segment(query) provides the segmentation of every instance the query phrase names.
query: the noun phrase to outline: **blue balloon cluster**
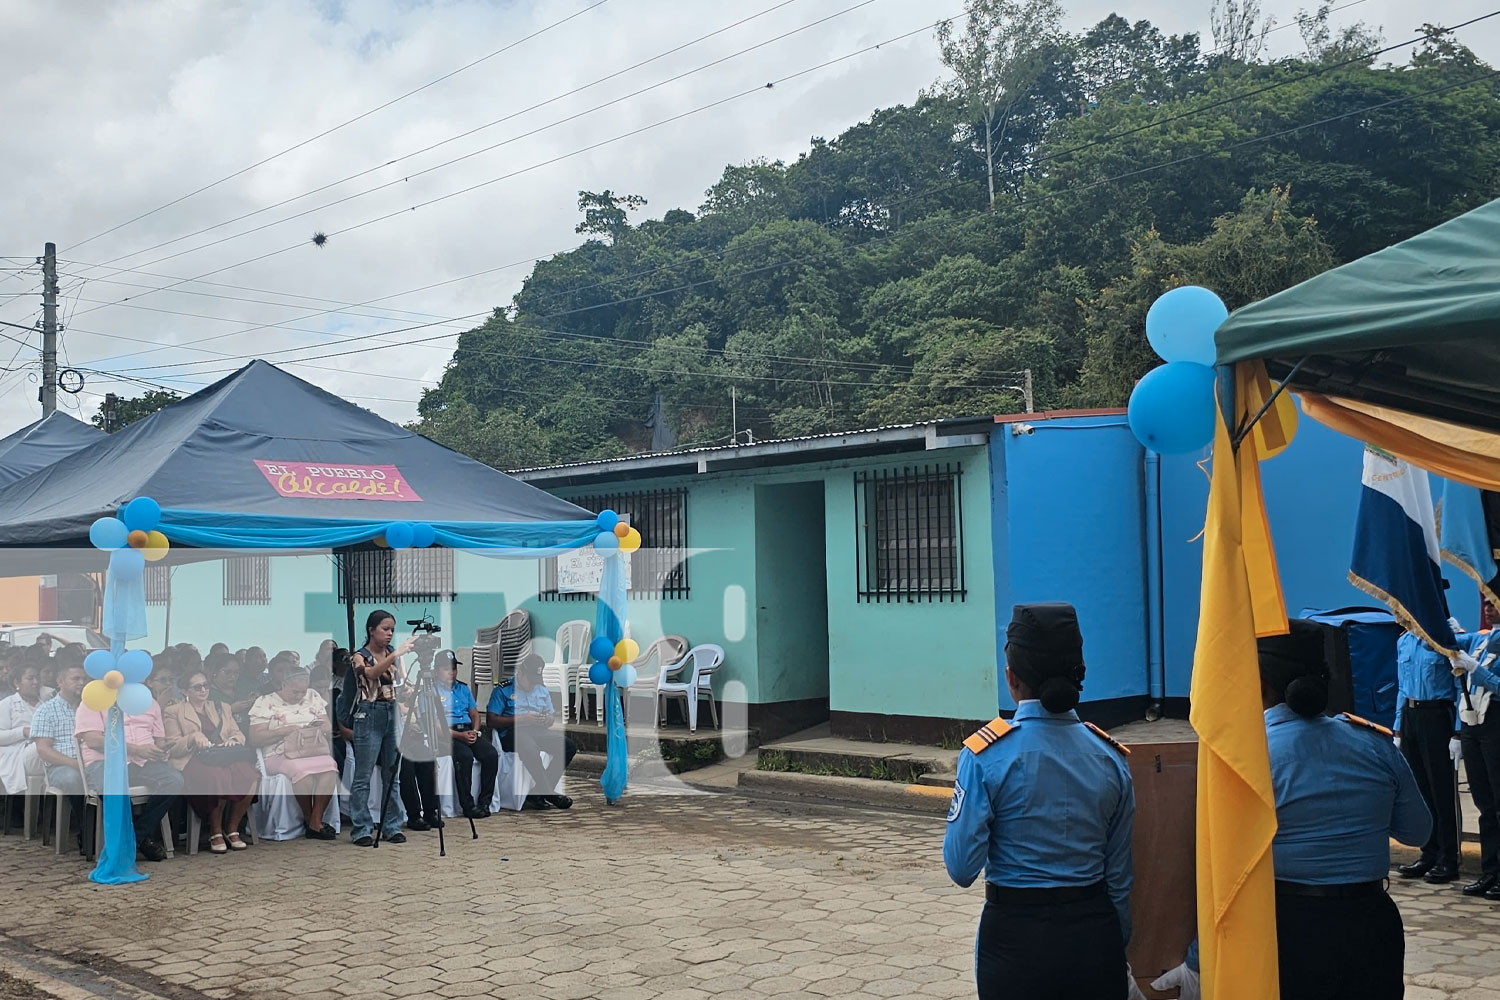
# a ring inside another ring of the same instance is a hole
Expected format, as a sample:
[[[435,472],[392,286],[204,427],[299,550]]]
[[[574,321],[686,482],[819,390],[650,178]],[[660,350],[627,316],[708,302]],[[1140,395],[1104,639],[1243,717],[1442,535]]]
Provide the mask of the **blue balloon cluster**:
[[[139,545],[144,535],[157,530],[161,519],[160,505],[149,497],[138,497],[127,503],[118,517],[100,517],[92,523],[89,530],[90,541],[93,546],[110,554],[109,572],[121,580],[132,580],[140,577],[143,572],[146,560],[141,550],[131,546],[131,535],[136,532],[143,533],[136,536]]]
[[[1165,363],[1145,375],[1133,389],[1128,406],[1128,425],[1143,446],[1160,454],[1182,454],[1200,450],[1212,442],[1215,424],[1215,332],[1227,317],[1229,311],[1215,293],[1199,286],[1182,286],[1163,294],[1149,309],[1146,321],[1147,340]]]
[[[390,522],[384,529],[383,536],[386,543],[391,549],[403,549],[412,547],[423,548],[429,547],[436,543],[436,530],[431,524],[424,522]]]
[[[590,667],[588,676],[591,683],[602,686],[610,682],[612,673],[607,663],[595,661]]]

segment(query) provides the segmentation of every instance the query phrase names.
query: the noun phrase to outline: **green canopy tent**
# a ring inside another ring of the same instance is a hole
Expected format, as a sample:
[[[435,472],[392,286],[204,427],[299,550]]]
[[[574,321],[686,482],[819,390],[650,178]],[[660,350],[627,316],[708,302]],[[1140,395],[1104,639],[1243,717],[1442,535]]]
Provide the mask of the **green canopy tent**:
[[[1290,387],[1500,433],[1500,200],[1496,200],[1410,239],[1317,276],[1235,312],[1215,333],[1219,364],[1261,359],[1272,378],[1285,379]]]

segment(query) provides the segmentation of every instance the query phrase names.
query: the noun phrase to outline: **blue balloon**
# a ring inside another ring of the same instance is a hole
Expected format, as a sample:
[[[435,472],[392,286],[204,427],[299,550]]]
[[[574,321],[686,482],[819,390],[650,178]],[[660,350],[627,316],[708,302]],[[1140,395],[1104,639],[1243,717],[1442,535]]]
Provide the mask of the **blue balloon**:
[[[424,548],[429,547],[436,542],[436,530],[431,524],[424,522],[416,522],[411,525],[413,533],[412,547]]]
[[[623,688],[629,688],[638,680],[638,674],[636,668],[629,664],[625,664],[616,671],[614,670],[616,686]]]
[[[138,550],[127,548],[113,550],[110,557],[109,572],[122,581],[128,581],[137,580],[142,576],[145,564],[144,555]]]
[[[126,715],[141,715],[149,711],[152,704],[152,695],[150,689],[140,683],[126,683],[120,687],[117,697],[117,704]]]
[[[1214,333],[1228,316],[1228,310],[1220,298],[1210,290],[1197,286],[1184,286],[1167,291],[1152,304],[1146,318],[1146,335],[1151,346],[1165,362],[1191,362],[1212,367],[1217,361]]]
[[[591,683],[602,686],[608,683],[612,672],[606,663],[600,662],[594,662],[589,669],[589,679]]]
[[[148,497],[139,497],[130,501],[125,507],[121,518],[127,529],[150,532],[157,529],[160,523],[161,511],[156,501]]]
[[[107,672],[116,668],[116,658],[108,649],[95,649],[88,654],[84,661],[84,669],[89,677],[96,680],[102,679]]]
[[[1202,449],[1212,441],[1215,427],[1215,371],[1208,366],[1187,362],[1173,362],[1157,367],[1141,379],[1131,394],[1128,410],[1128,422],[1134,435],[1146,448],[1161,454],[1184,454]]]
[[[123,548],[127,545],[129,530],[123,522],[114,517],[100,517],[90,526],[89,533],[90,542],[97,548],[105,551]]]
[[[605,531],[598,534],[594,542],[594,548],[601,550],[617,550],[619,546],[619,538],[610,531]]]
[[[393,549],[402,549],[410,547],[413,543],[414,537],[414,531],[411,524],[404,522],[394,522],[386,526],[385,538],[388,545]]]
[[[619,515],[611,509],[604,509],[597,517],[597,523],[601,531],[606,532],[612,532],[615,527],[619,522]]]
[[[606,636],[596,636],[591,642],[588,650],[590,658],[595,661],[607,661],[614,653],[614,644]]]
[[[123,653],[118,660],[118,668],[123,675],[126,682],[138,684],[143,683],[153,670],[153,659],[147,650],[133,649]]]

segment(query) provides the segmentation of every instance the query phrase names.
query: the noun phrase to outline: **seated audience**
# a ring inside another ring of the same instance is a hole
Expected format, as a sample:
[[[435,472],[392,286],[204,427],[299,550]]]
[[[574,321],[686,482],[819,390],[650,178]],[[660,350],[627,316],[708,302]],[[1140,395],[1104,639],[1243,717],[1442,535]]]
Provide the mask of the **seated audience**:
[[[543,659],[533,652],[519,662],[514,679],[495,687],[487,705],[487,724],[498,733],[503,751],[516,754],[532,779],[537,792],[526,797],[525,807],[534,809],[571,808],[572,799],[558,791],[564,769],[577,752],[575,742],[563,732],[553,730],[555,708],[549,691],[542,683]],[[551,762],[543,762],[542,755],[545,751]]]
[[[24,795],[27,790],[28,777],[42,775],[43,767],[32,740],[31,727],[33,716],[40,702],[40,670],[28,663],[15,670],[13,677],[14,692],[0,701],[0,789],[9,795]]]
[[[164,709],[164,725],[172,764],[182,771],[188,805],[206,821],[210,831],[209,850],[216,855],[248,848],[238,830],[251,805],[259,778],[252,749],[246,746],[244,736],[227,706],[212,700],[207,675],[199,669],[184,676],[186,700]],[[225,817],[228,811],[227,838]]]
[[[136,819],[136,835],[138,852],[149,861],[162,861],[167,855],[159,834],[161,822],[183,790],[183,776],[169,761],[161,706],[154,701],[149,711],[142,714],[124,716],[124,736],[127,752],[129,784],[149,788],[150,796]],[[96,792],[103,791],[104,765],[103,755],[106,714],[80,705],[75,714],[75,738],[80,745],[88,786]]]
[[[285,775],[291,780],[309,839],[334,840],[338,835],[323,823],[323,816],[338,784],[338,769],[327,744],[330,721],[328,705],[320,695],[310,690],[307,672],[298,668],[283,673],[280,691],[259,697],[250,710],[250,742],[263,749],[266,773]]]
[[[450,728],[451,745],[457,797],[463,814],[471,819],[489,817],[498,770],[498,752],[479,723],[479,714],[473,694],[466,684],[456,681],[457,656],[450,650],[442,650],[437,655],[435,663],[438,693],[443,702]],[[476,759],[480,765],[480,790],[477,805],[472,792],[472,768]]]
[[[183,700],[172,665],[175,661],[175,656],[169,656],[167,665],[163,666],[159,661],[155,661],[151,672],[146,679],[145,684],[151,691],[156,703],[164,709]]]
[[[79,827],[82,813],[84,788],[77,762],[77,752],[74,737],[74,721],[82,690],[89,678],[82,667],[68,665],[58,671],[58,695],[40,704],[32,720],[32,737],[38,756],[44,766],[47,786],[69,795],[72,799],[74,827]]]

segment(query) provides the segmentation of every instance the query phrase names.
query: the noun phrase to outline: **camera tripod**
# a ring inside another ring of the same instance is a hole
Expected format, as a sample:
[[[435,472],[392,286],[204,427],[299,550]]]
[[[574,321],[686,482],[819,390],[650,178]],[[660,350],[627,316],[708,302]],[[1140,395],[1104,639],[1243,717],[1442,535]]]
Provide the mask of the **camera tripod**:
[[[424,699],[437,699],[437,705],[443,705],[431,673],[430,657],[433,651],[418,652],[418,664],[411,681],[413,692],[411,710],[406,714],[405,725],[399,728],[404,735],[408,727],[414,727],[424,742],[431,746],[435,740],[448,737],[446,724],[441,733],[429,733],[421,723],[420,712]],[[384,790],[380,819],[373,834],[373,847],[379,847],[392,796],[399,793],[400,774],[404,759],[402,740],[398,738],[396,746],[394,774]],[[439,856],[446,857],[445,824],[441,815],[441,797],[439,796],[438,822]],[[479,839],[473,816],[466,816],[471,829],[471,839]],[[429,639],[436,629],[430,626],[424,630],[420,625],[412,632],[427,631]],[[437,747],[433,746],[434,758],[444,755],[437,753]],[[443,720],[447,723],[447,713],[443,710]],[[429,700],[426,704],[434,704]]]

